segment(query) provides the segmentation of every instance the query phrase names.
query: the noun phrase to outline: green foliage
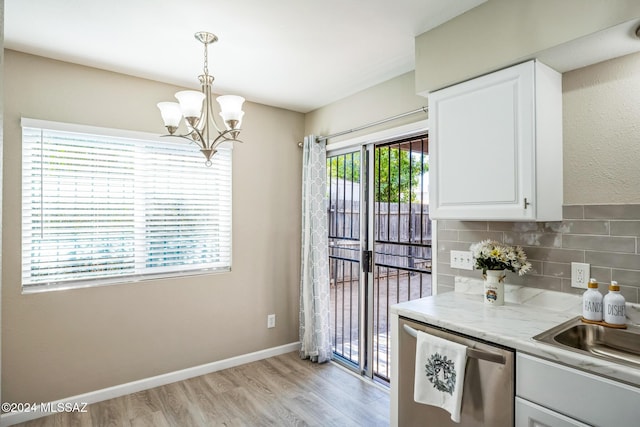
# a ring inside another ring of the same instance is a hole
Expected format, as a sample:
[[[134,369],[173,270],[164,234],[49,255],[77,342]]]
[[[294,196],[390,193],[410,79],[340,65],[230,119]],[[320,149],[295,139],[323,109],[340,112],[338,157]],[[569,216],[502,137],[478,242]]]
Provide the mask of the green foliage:
[[[348,153],[350,154],[341,155],[330,158],[327,167],[330,168],[330,177],[333,178],[339,177],[338,178],[357,183],[360,182],[360,152]]]
[[[420,179],[423,173],[429,170],[427,158],[422,156],[414,152],[411,157],[409,151],[390,147],[382,147],[375,150],[375,179],[374,183],[375,193],[375,201],[395,203],[399,202],[406,203],[415,201],[420,190]],[[327,165],[331,178],[338,178],[358,183],[360,182],[360,153],[356,152],[330,158]]]
[[[420,180],[422,173],[428,171],[428,164],[425,157],[423,166],[422,155],[414,153],[411,157],[409,151],[388,147],[384,147],[375,150],[375,178],[374,182],[375,190],[375,201],[396,203],[399,202],[405,203],[416,201],[416,192],[420,190]]]

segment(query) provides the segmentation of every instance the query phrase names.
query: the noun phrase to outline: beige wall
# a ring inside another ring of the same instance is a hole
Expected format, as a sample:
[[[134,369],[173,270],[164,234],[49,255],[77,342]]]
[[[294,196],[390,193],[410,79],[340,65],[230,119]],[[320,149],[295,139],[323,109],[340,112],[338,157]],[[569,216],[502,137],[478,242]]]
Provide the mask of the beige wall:
[[[233,163],[233,271],[229,273],[26,295],[20,293],[20,232],[21,116],[49,120],[159,133],[164,131],[155,102],[171,99],[178,87],[10,51],[5,51],[5,116],[2,293],[2,395],[4,401],[20,402],[49,401],[297,341],[298,337],[298,305],[300,218],[300,151],[295,143],[303,137],[304,119],[302,114],[251,103],[245,104],[246,117],[242,138],[245,142],[235,146]],[[276,329],[266,329],[266,317],[270,312],[277,315]]]
[[[563,126],[564,140],[563,145],[564,167],[564,204],[640,203],[640,53],[625,56],[563,74]]]
[[[415,94],[414,73],[410,72],[331,104],[308,113],[305,117],[305,134],[325,135],[340,132],[410,111],[427,105],[427,98]],[[389,128],[426,119],[427,115],[422,112],[399,120],[329,140],[328,144]]]
[[[421,93],[434,90],[495,70],[532,57],[537,53],[627,21],[640,17],[640,2],[635,0],[490,0],[489,1],[446,23],[417,37],[415,42],[416,58],[416,92]]]

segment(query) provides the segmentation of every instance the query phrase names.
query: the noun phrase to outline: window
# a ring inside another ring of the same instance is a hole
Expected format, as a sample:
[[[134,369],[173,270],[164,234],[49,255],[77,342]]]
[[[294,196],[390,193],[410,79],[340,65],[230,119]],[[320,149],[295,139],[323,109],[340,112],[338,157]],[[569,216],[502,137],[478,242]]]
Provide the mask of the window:
[[[231,259],[231,144],[219,148],[210,167],[204,166],[204,158],[195,145],[141,133],[63,124],[23,118],[22,201],[22,282],[24,291],[87,286],[145,278],[230,270]]]

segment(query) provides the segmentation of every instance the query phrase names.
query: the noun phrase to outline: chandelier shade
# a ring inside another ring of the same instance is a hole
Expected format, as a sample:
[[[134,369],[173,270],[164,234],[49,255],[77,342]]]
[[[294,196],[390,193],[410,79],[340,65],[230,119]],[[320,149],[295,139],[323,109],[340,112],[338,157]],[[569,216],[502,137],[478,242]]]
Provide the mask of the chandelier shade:
[[[228,129],[233,127],[228,123],[236,120],[238,128],[240,126],[244,113],[242,110],[242,106],[245,100],[243,97],[232,95],[224,95],[216,98],[221,108],[221,112],[219,113]]]
[[[175,96],[179,103],[182,114],[185,118],[199,118],[202,112],[202,105],[205,98],[205,94],[201,92],[190,90],[186,91],[181,91],[176,93]]]
[[[234,95],[224,95],[216,98],[220,107],[219,114],[223,121],[224,128],[217,125],[213,111],[211,86],[215,77],[208,74],[208,56],[207,47],[218,40],[214,34],[203,32],[199,32],[194,35],[204,46],[204,65],[203,74],[198,76],[201,86],[201,91],[190,90],[180,91],[175,94],[176,102],[159,102],[157,105],[160,110],[162,119],[169,134],[164,136],[173,136],[186,139],[197,144],[205,157],[207,166],[211,166],[211,158],[215,153],[218,145],[226,141],[237,141],[244,113],[241,108],[245,100],[243,97]],[[187,134],[176,134],[183,117],[186,121]]]
[[[157,104],[157,105],[161,112],[162,118],[166,127],[173,127],[177,129],[179,125],[182,118],[182,111],[179,104],[175,102],[161,102]]]

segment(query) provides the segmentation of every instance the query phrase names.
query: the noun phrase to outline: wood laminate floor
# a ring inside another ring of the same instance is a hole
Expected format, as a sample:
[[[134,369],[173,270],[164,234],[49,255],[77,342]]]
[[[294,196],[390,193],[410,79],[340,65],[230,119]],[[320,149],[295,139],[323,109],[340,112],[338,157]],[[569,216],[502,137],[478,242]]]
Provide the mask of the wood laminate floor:
[[[24,427],[65,427],[69,426],[94,427],[121,427],[254,426],[389,426],[389,393],[382,389],[361,379],[330,363],[319,365],[302,359],[294,352],[121,397],[90,405],[87,413],[61,413],[19,424]]]

